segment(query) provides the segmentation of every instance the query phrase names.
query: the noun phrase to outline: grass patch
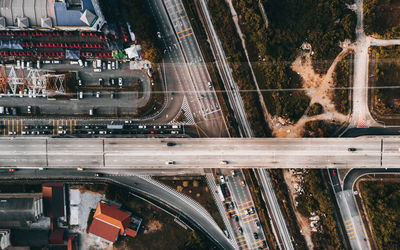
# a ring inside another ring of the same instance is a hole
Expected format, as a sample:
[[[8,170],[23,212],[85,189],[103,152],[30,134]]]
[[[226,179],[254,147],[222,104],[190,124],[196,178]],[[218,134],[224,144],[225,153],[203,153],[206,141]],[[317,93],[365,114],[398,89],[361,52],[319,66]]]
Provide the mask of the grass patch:
[[[208,8],[212,18],[216,31],[221,42],[229,64],[232,71],[232,75],[239,87],[241,96],[243,101],[248,120],[251,125],[255,135],[258,137],[266,137],[271,135],[271,133],[264,117],[259,98],[256,92],[255,84],[251,76],[251,72],[248,64],[244,62],[246,57],[232,19],[231,14],[225,1],[215,0],[210,0],[208,3]]]
[[[344,249],[337,230],[338,226],[335,219],[333,210],[334,206],[331,200],[328,189],[324,184],[322,180],[321,170],[317,169],[308,169],[304,176],[303,187],[304,193],[296,197],[298,204],[297,209],[304,217],[310,217],[313,212],[320,217],[319,224],[317,228],[317,232],[312,233],[312,239],[315,249]]]
[[[320,120],[315,120],[317,121],[310,121],[305,124],[305,131],[302,136],[303,137],[334,137],[340,127],[340,125],[336,123],[332,123]]]
[[[289,231],[293,235],[294,245],[295,249],[307,249],[307,245],[303,236],[300,232],[300,229],[297,223],[295,215],[290,201],[288,189],[287,185],[285,183],[282,171],[282,169],[269,169],[270,174],[281,210],[283,214],[284,218],[287,223]]]
[[[387,47],[373,47],[371,51],[372,61],[376,63],[372,66],[376,71],[371,75],[369,79],[372,83],[371,85],[376,87],[373,92],[373,108],[379,115],[387,115],[400,114],[400,88],[398,88],[400,85],[400,46],[389,46]],[[392,86],[395,88],[390,88]],[[379,88],[384,87],[386,88]]]
[[[307,113],[308,116],[313,116],[318,115],[323,113],[323,109],[322,105],[318,103],[314,103],[314,105],[313,103]]]
[[[301,78],[289,68],[299,53],[300,46],[305,42],[310,43],[314,52],[313,59],[313,65],[316,71],[321,74],[326,72],[334,59],[341,50],[338,42],[347,39],[354,40],[356,20],[355,14],[347,8],[344,0],[337,0],[318,2],[311,0],[300,1],[294,0],[266,0],[262,1],[268,17],[269,24],[267,28],[260,12],[259,1],[237,0],[234,5],[239,17],[241,28],[246,37],[246,43],[256,76],[261,89],[275,90],[297,88],[301,88]],[[295,122],[301,117],[308,106],[309,100],[304,91],[265,91],[263,96],[268,109],[271,115],[275,115]]]
[[[365,32],[369,35],[374,35],[378,37],[389,38],[396,38],[400,36],[400,2],[393,0],[364,0],[363,4],[364,12],[364,16]]]
[[[343,114],[348,114],[350,111],[350,103],[349,99],[351,91],[350,90],[352,80],[353,64],[352,65],[353,58],[353,54],[351,53],[342,58],[342,60],[338,63],[334,73],[334,80],[335,88],[333,95],[332,101],[334,102],[335,107],[337,111]]]
[[[400,242],[400,216],[399,212],[400,206],[400,184],[396,183],[373,182],[369,181],[363,181],[359,184],[361,196],[362,195],[368,217],[371,223],[372,223],[373,233],[379,249],[398,249]]]

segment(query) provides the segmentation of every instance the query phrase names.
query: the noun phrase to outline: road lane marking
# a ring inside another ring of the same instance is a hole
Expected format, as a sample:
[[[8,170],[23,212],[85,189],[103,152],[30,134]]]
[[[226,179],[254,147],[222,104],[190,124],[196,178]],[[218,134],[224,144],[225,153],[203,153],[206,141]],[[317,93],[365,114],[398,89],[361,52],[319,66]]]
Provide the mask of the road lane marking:
[[[184,30],[182,30],[176,33],[178,34],[182,33],[191,29],[193,28],[190,28],[192,27],[188,28]]]
[[[70,134],[72,134],[72,120],[70,120]]]
[[[190,33],[181,37],[178,38],[181,39],[193,34],[193,32]]]
[[[241,235],[236,237],[234,238],[237,239],[244,237],[244,235]]]
[[[239,243],[246,241],[245,237],[244,239],[242,239],[239,241],[236,242]]]
[[[238,205],[239,206],[241,206],[249,203],[253,201],[246,201],[248,202],[244,202]]]
[[[6,135],[5,126],[6,128],[5,121],[6,120],[3,120],[3,128],[4,136]]]
[[[74,132],[76,129],[76,123],[77,123],[75,119],[74,121]]]
[[[256,217],[254,218],[253,218],[249,220],[244,222],[245,223],[251,222],[256,220],[259,218]],[[255,214],[254,213],[254,215],[255,215]],[[244,219],[244,218],[243,217],[243,219]]]
[[[23,120],[21,120],[21,134],[22,136],[23,128]]]
[[[19,120],[16,120],[16,134],[18,137],[19,127]]]
[[[54,137],[55,128],[54,130],[55,122],[53,118],[53,135]]]
[[[356,234],[355,233],[355,231],[352,231],[347,233],[350,235]]]
[[[348,228],[345,229],[348,231],[350,231],[354,229],[354,226],[352,226]]]
[[[10,134],[9,131],[10,133],[9,129],[10,123],[9,125],[9,120],[7,120],[7,127],[8,135]]]
[[[345,221],[345,224],[349,224],[347,223],[351,222],[351,219],[349,219]]]
[[[227,213],[235,212],[235,209],[233,209],[231,210],[225,212]]]
[[[254,205],[250,205],[245,207],[244,207],[239,210],[240,211],[244,210],[253,206]]]
[[[263,244],[260,244],[256,246],[253,246],[253,249],[256,249],[263,246]]]
[[[57,135],[59,135],[59,120],[57,120]]]
[[[265,239],[261,239],[261,240],[251,243],[251,245],[254,245],[259,243],[263,241]]]
[[[350,239],[352,239],[357,237],[357,235],[354,235],[349,238]]]

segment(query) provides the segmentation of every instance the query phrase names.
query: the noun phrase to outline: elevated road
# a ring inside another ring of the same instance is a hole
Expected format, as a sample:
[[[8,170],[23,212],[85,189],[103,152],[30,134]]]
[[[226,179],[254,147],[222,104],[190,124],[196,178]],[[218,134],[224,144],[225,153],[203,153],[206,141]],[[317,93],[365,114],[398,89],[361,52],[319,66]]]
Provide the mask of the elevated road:
[[[400,153],[400,137],[361,137],[357,138],[229,138],[196,139],[186,138],[167,139],[153,138],[112,138],[78,139],[72,138],[64,139],[42,138],[0,138],[0,167],[48,167],[52,168],[63,167],[74,168],[78,167],[91,168],[155,168],[208,168],[212,167],[231,168],[317,168],[325,167],[332,168],[394,168],[399,167]],[[175,146],[167,146],[167,142],[175,142]],[[357,150],[352,152],[347,149],[354,148]],[[224,160],[228,164],[221,164]],[[171,161],[170,165],[165,163]]]

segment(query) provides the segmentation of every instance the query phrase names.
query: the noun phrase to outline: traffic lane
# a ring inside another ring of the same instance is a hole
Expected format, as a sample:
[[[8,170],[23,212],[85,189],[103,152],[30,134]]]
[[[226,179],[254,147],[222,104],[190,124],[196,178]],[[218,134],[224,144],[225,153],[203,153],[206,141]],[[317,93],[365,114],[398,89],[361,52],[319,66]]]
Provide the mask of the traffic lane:
[[[353,190],[353,187],[356,180],[362,176],[368,174],[396,174],[400,173],[400,168],[385,169],[383,168],[376,168],[374,169],[352,169],[348,172],[343,181],[343,190]]]
[[[0,155],[7,155],[11,153],[29,154],[33,154],[46,152],[46,140],[44,139],[36,139],[28,140],[30,139],[20,140],[16,139],[7,137],[9,138],[2,138],[2,140],[0,140]]]
[[[351,140],[320,138],[307,139],[303,138],[288,139],[270,138],[254,138],[250,139],[234,138],[214,138],[210,139],[206,138],[197,138],[195,139],[189,138],[176,140],[176,145],[172,147],[167,147],[171,151],[180,151],[196,149],[200,151],[219,151],[223,150],[228,151],[232,151],[245,152],[249,150],[261,155],[288,154],[300,154],[308,153],[317,155],[321,153],[336,155],[347,155],[362,156],[366,153],[376,152],[380,155],[380,140],[374,138],[370,140],[366,140],[358,138],[351,139]],[[136,139],[137,143],[133,144],[130,139],[117,139],[117,141],[112,139],[107,139],[105,147],[114,145],[118,146],[120,150],[128,150],[135,151],[155,147],[165,148],[166,142],[162,139]],[[354,152],[349,152],[347,148],[355,146],[359,149]],[[400,142],[400,138],[395,140]]]
[[[25,168],[34,167],[45,167],[47,164],[47,159],[45,154],[32,154],[28,156],[17,154],[19,155],[7,155],[3,154],[0,158],[0,166],[3,167],[16,167],[20,168],[21,167]]]
[[[328,169],[328,173],[330,177],[335,193],[342,191],[341,182],[340,182],[338,174],[337,169]]]
[[[346,232],[350,242],[352,249],[370,249],[368,241],[364,238],[359,237],[365,237],[365,233],[362,221],[359,215],[358,208],[353,195],[351,191],[343,191],[336,194],[338,205],[340,209],[345,226]]]
[[[227,176],[228,182],[228,186],[230,187],[232,195],[235,197],[236,211],[240,219],[239,222],[244,230],[249,246],[251,246],[258,242],[265,240],[264,234],[259,226],[257,226],[256,222],[259,221],[258,215],[256,210],[249,190],[246,185],[239,184],[237,183],[243,181],[241,175],[236,175],[235,177],[231,176]],[[257,233],[258,237],[255,240],[254,233]]]
[[[47,152],[50,154],[54,153],[71,154],[79,154],[98,153],[103,154],[103,139],[80,139],[78,140],[72,139],[56,138],[58,139],[50,138],[47,141]]]

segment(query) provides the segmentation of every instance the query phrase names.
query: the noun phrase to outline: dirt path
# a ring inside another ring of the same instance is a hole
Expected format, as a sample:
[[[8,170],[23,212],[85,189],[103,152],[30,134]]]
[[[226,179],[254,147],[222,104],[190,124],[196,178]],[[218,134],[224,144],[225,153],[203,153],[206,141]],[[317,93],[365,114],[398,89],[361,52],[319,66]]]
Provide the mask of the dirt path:
[[[304,127],[307,122],[317,120],[327,120],[339,123],[344,123],[349,120],[349,116],[341,114],[335,109],[335,105],[332,101],[333,91],[330,89],[334,87],[334,73],[337,65],[349,51],[354,50],[354,44],[349,44],[351,45],[344,46],[342,51],[335,59],[325,75],[321,75],[315,72],[312,63],[311,52],[302,52],[291,65],[292,70],[299,73],[303,80],[303,87],[306,93],[311,98],[310,106],[315,103],[321,104],[323,108],[323,113],[312,117],[304,115],[294,124],[281,126],[277,118],[273,119],[273,135],[277,137],[301,137],[304,131]]]
[[[308,249],[313,249],[314,246],[312,240],[311,236],[312,234],[308,218],[305,217],[300,214],[297,210],[295,205],[293,204],[296,204],[295,198],[296,200],[297,195],[296,191],[294,189],[294,182],[296,182],[292,179],[295,178],[290,172],[290,170],[284,168],[283,173],[284,179],[288,188],[290,195],[291,203],[295,213],[297,222],[300,228],[301,232],[301,233],[304,237],[307,244]]]
[[[250,70],[251,70],[253,80],[256,86],[257,91],[262,109],[263,109],[264,114],[263,114],[265,118],[267,123],[271,126],[272,122],[272,118],[268,111],[268,110],[264,101],[264,99],[259,88],[259,83],[258,85],[257,79],[255,75],[249,58],[247,49],[245,41],[245,37],[241,30],[239,23],[238,17],[233,5],[232,0],[225,0],[229,7],[236,30],[241,40],[242,44]]]

